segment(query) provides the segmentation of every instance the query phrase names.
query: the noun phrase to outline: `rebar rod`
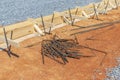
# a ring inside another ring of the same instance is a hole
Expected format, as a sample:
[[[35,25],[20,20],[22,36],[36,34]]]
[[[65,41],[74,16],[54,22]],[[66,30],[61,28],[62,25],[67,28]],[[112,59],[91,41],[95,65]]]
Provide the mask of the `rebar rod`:
[[[71,22],[72,27],[73,25],[73,23],[72,16],[70,8],[68,9]]]
[[[6,44],[8,51],[9,52],[7,52],[9,57],[11,57],[11,55],[9,54],[11,54],[8,41],[5,28],[3,27],[4,36],[5,38]]]
[[[44,29],[44,33],[46,33],[45,24],[44,23],[43,16],[41,14],[41,18],[43,29]]]

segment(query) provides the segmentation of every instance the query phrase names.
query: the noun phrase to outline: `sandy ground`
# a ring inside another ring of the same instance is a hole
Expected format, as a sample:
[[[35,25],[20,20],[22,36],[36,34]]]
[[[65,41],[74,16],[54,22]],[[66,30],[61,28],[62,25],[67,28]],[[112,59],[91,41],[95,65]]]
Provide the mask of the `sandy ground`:
[[[52,35],[48,35],[41,37],[37,37],[30,39],[27,40],[21,43],[22,48],[16,48],[12,47],[12,51],[18,55],[19,55],[19,59],[13,56],[9,58],[6,52],[0,52],[0,80],[103,80],[106,76],[105,77],[106,68],[109,68],[114,66],[117,65],[115,58],[120,57],[120,34],[119,36],[120,30],[120,20],[119,22],[120,16],[120,7],[118,10],[114,10],[110,11],[107,15],[100,15],[99,18],[101,20],[90,19],[82,21],[76,23],[75,26],[66,26],[62,28],[52,31]],[[85,55],[92,56],[94,57],[82,57],[79,59],[75,59],[69,58],[69,63],[65,65],[60,64],[54,61],[49,58],[45,57],[45,62],[44,66],[42,63],[41,54],[41,41],[44,39],[49,39],[53,34],[57,34],[59,37],[67,39],[74,38],[74,35],[76,35],[79,43],[81,45],[88,46],[92,48],[107,52],[107,55],[101,65],[100,64],[105,54],[92,50],[92,51],[88,49],[84,48],[80,48],[80,51]],[[30,47],[25,47],[30,45],[32,44],[36,44],[34,46]]]

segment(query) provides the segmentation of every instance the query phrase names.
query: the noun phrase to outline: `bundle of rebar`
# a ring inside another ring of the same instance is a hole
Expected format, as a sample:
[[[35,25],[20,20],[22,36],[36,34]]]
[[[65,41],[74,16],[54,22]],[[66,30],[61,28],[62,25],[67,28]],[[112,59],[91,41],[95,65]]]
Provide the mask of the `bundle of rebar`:
[[[56,36],[55,36],[50,40],[44,40],[42,41],[42,45],[41,49],[42,47],[41,51],[43,62],[44,65],[44,56],[46,56],[60,63],[64,64],[68,63],[68,58],[67,60],[68,57],[71,58],[79,59],[80,53],[79,55],[78,51],[77,51],[72,48],[76,48],[78,45],[76,41],[72,39],[61,39]],[[60,57],[61,58],[63,62],[60,61]]]
[[[80,48],[85,48],[90,50],[93,51],[99,52],[104,54],[104,56],[101,62],[100,63],[101,66],[107,54],[107,52],[103,51],[93,48],[92,48],[88,46],[81,45],[79,44],[77,39],[75,35],[75,38],[73,39],[62,39],[55,35],[54,35],[52,39],[47,40],[43,40],[41,46],[41,50],[43,65],[44,63],[44,56],[46,56],[58,62],[58,63],[65,64],[69,62],[68,59],[69,58],[79,59],[81,57],[95,57],[95,54],[94,54],[90,56],[84,55],[84,54],[80,52]],[[60,60],[60,59],[63,61],[62,63]]]

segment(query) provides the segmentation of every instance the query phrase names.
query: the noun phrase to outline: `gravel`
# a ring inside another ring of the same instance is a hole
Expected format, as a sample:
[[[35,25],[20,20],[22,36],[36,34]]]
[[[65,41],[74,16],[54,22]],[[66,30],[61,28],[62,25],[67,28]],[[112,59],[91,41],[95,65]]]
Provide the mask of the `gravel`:
[[[107,74],[106,72],[107,78],[104,80],[120,80],[120,62],[120,58],[117,58],[118,63],[119,65],[118,65],[113,68],[108,68],[107,70]]]
[[[54,10],[55,11],[63,11],[68,9],[69,8],[74,8],[76,6],[84,6],[90,3],[95,2],[102,1],[100,0],[1,0],[0,3],[0,24],[8,25],[11,24],[22,21],[26,20],[28,18],[35,18],[40,17],[41,14],[45,16],[46,15],[52,14]]]

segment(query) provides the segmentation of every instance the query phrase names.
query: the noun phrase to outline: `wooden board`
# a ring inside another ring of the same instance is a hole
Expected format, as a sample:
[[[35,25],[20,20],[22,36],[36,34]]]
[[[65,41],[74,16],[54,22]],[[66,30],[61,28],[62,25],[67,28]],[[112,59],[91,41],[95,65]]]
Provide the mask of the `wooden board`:
[[[7,37],[9,45],[16,46],[14,47],[19,47],[20,46],[19,43],[15,42],[16,41],[11,40],[8,38]],[[2,42],[6,43],[4,36],[0,36],[0,41],[4,41]]]
[[[34,26],[30,24],[31,25],[27,24],[29,25],[25,25],[24,27],[12,29],[13,32],[12,39],[16,39],[22,37],[26,35],[31,34],[35,32],[34,27]],[[10,38],[11,34],[11,30],[6,32],[8,38]],[[5,35],[2,33],[0,33],[0,35]],[[7,29],[7,28],[6,27],[6,29]]]

